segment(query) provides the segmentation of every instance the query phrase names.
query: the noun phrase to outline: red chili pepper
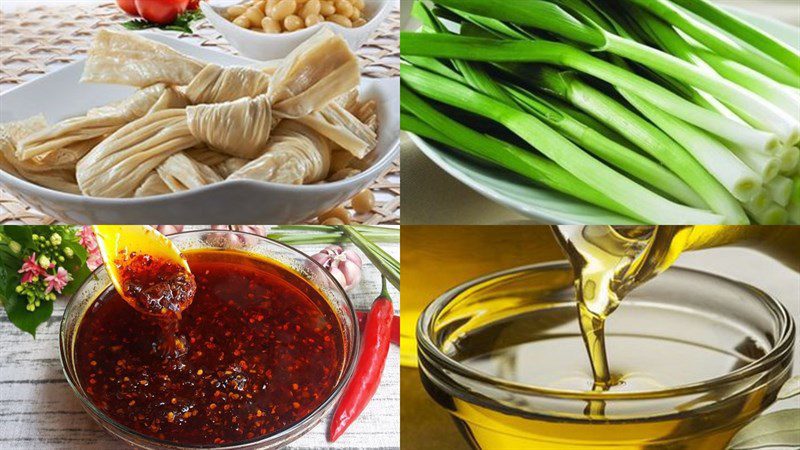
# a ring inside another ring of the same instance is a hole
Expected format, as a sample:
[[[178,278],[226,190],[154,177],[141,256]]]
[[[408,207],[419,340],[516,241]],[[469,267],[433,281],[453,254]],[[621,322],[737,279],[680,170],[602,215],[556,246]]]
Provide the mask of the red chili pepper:
[[[400,318],[398,315],[394,315],[392,319],[391,328],[391,343],[400,346]],[[368,312],[363,310],[357,310],[356,313],[360,331],[361,330],[364,330],[366,323]]]
[[[381,294],[373,303],[369,313],[363,330],[362,347],[353,376],[344,391],[341,399],[335,411],[328,430],[328,442],[335,442],[358,417],[369,402],[378,388],[388,352],[390,342],[391,326],[394,313],[392,303],[387,290],[386,279],[383,277]]]
[[[396,345],[400,346],[400,316],[396,315],[392,317],[391,330],[391,342]]]
[[[357,310],[356,312],[359,328],[359,330],[364,330],[365,328],[367,317],[368,312],[363,310]]]

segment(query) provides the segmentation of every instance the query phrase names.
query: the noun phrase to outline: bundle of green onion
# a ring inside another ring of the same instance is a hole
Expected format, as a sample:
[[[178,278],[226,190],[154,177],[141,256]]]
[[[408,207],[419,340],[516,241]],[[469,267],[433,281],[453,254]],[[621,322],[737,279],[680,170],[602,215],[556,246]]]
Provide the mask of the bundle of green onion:
[[[423,25],[419,32],[402,32],[401,128],[484,162],[511,171],[521,178],[587,202],[587,211],[602,208],[633,221],[652,224],[745,223],[752,221],[764,224],[800,223],[800,53],[705,0],[448,0],[416,1],[412,13]]]

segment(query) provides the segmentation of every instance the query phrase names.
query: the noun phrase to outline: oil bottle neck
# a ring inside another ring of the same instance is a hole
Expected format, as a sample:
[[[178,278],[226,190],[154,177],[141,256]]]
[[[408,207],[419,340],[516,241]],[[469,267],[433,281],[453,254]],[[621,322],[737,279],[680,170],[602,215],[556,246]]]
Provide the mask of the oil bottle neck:
[[[676,239],[674,244],[679,252],[726,246],[735,246],[751,248],[772,257],[796,271],[800,271],[800,227],[782,226],[733,226],[699,225],[687,227],[685,237],[681,239]]]

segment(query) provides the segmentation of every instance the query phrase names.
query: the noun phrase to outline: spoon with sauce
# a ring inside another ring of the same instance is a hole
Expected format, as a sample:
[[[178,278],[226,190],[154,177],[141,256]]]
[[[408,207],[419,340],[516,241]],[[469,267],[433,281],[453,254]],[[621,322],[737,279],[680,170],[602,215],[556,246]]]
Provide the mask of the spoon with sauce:
[[[105,266],[115,288],[121,297],[140,313],[162,319],[178,320],[182,311],[190,305],[196,291],[196,284],[188,264],[172,241],[150,226],[126,225],[95,225],[93,228]]]

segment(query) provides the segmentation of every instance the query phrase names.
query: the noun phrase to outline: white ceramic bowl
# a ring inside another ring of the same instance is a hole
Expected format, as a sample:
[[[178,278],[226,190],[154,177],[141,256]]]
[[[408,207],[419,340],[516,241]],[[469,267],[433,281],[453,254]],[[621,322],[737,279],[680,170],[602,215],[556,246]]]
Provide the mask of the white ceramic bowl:
[[[370,156],[372,164],[369,169],[351,178],[331,183],[311,185],[287,185],[249,180],[225,181],[189,191],[143,198],[111,199],[78,196],[45,188],[0,171],[0,184],[25,202],[61,221],[72,223],[120,223],[133,224],[166,223],[196,224],[215,223],[237,224],[268,223],[279,224],[299,222],[313,217],[345,201],[369,186],[391,163],[399,153],[399,79],[365,79],[360,84],[361,95],[377,100],[379,125],[377,149]],[[130,95],[133,91],[131,87],[97,84],[79,83],[85,61],[79,61],[0,95],[0,122],[21,120],[43,112],[50,123],[83,114],[90,108],[107,104]],[[155,33],[143,32],[143,36],[162,42],[183,53],[202,60],[223,65],[250,65],[258,62],[197,46]]]
[[[234,24],[223,16],[224,12],[228,7],[242,2],[241,1],[229,2],[200,3],[201,9],[209,22],[226,38],[231,45],[243,55],[253,59],[264,61],[282,58],[313,35],[322,27],[326,27],[343,37],[347,42],[350,49],[354,51],[361,47],[378,27],[389,15],[397,4],[397,0],[365,0],[365,18],[368,22],[360,27],[352,28],[346,28],[332,22],[324,22],[311,27],[287,33],[269,34],[242,28]]]

